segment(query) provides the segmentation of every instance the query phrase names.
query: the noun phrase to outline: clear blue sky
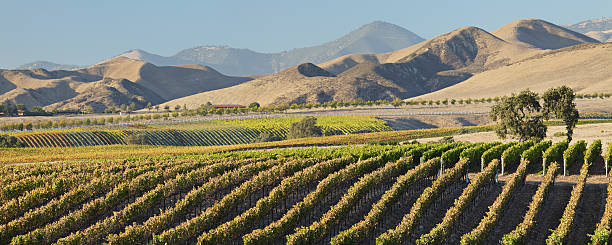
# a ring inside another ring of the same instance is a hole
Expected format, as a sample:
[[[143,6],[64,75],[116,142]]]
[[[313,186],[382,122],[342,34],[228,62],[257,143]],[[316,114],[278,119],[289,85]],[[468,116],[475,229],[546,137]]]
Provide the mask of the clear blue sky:
[[[506,1],[490,0],[466,1],[448,0],[416,1],[402,0],[386,1],[338,0],[282,1],[262,0],[258,1],[216,0],[185,1],[89,0],[38,0],[1,0],[0,5],[0,68],[10,68],[36,60],[47,60],[59,63],[83,65],[93,64],[131,49],[141,49],[161,55],[172,55],[183,49],[203,45],[226,45],[263,52],[276,52],[293,48],[315,45],[335,39],[363,25],[376,20],[386,21],[406,28],[425,38],[430,38],[465,25],[472,25],[491,31],[516,19],[529,18],[540,18],[558,24],[571,24],[589,19],[612,16],[612,0],[557,1],[545,0],[522,0]]]

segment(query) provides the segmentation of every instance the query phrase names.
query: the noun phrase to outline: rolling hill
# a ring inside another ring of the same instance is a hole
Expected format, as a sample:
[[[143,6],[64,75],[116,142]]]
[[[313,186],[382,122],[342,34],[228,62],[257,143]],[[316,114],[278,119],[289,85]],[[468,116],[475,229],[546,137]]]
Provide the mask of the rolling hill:
[[[229,103],[247,104],[253,102],[268,104],[322,102],[332,100],[351,100],[404,99],[426,94],[455,85],[487,71],[493,71],[543,53],[548,49],[561,48],[583,43],[597,43],[598,41],[567,29],[536,19],[527,19],[511,23],[493,32],[503,37],[502,38],[476,27],[464,27],[404,49],[382,54],[347,55],[321,64],[316,67],[329,71],[330,75],[306,76],[297,72],[298,66],[231,87],[197,94],[164,103],[171,106],[186,104],[192,108],[205,101],[222,104]],[[316,66],[312,64],[303,64],[299,66]]]
[[[515,21],[492,32],[496,36],[508,42],[529,47],[543,49],[557,49],[565,47],[590,42],[595,43],[599,41],[584,35],[542,20],[536,19],[525,19]]]
[[[149,102],[155,104],[197,93],[232,86],[251,79],[250,78],[226,76],[209,67],[198,65],[166,66],[156,66],[142,61],[130,59],[123,57],[117,57],[89,67],[68,71],[63,70],[51,71],[43,69],[17,70],[0,70],[0,101],[9,101],[16,104],[24,104],[29,107],[36,106],[45,106],[49,109],[81,109],[89,105],[93,107],[95,111],[101,111],[108,106],[135,103],[137,108],[141,108]]]
[[[238,75],[242,76],[246,75],[267,74],[276,72],[303,63],[321,63],[348,54],[373,53],[383,53],[407,47],[422,41],[421,37],[399,26],[384,22],[377,21],[363,26],[336,40],[316,46],[294,49],[277,53],[261,53],[246,49],[233,48],[226,46],[201,46],[183,50],[172,56],[165,57],[138,50],[129,51],[120,55],[129,58],[142,60],[153,64],[160,65],[199,64],[210,66],[224,74]]]
[[[415,99],[468,98],[477,98],[509,95],[511,93],[516,93],[528,88],[533,91],[542,92],[552,87],[563,85],[571,86],[577,93],[612,92],[612,69],[608,69],[612,64],[612,43],[605,43],[601,44],[584,44],[547,52],[519,62],[493,70],[480,73],[456,85],[415,98]]]

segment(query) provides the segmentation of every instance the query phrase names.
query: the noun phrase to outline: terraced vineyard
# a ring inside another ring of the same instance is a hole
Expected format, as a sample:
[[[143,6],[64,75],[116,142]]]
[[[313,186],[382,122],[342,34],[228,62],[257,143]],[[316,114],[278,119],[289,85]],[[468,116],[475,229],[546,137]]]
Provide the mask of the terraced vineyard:
[[[282,117],[280,118],[270,118],[226,120],[212,123],[207,122],[205,127],[195,129],[181,129],[186,126],[177,126],[177,130],[172,126],[146,126],[142,129],[129,128],[115,129],[103,129],[89,128],[62,130],[40,131],[12,133],[29,147],[63,147],[121,144],[126,144],[128,136],[135,134],[144,134],[149,145],[196,146],[227,145],[252,143],[262,132],[281,138],[286,138],[292,123],[300,121],[303,117]],[[383,121],[370,116],[323,116],[318,118],[317,124],[321,127],[324,135],[352,134],[357,133],[391,131],[392,129]],[[194,128],[194,124],[187,124],[192,128]]]
[[[608,146],[604,157],[600,140],[587,146],[582,142],[572,144],[552,142],[415,144],[390,146],[284,149],[121,160],[38,164],[0,167],[0,244],[332,244],[584,244],[589,242],[605,245],[609,236],[612,213],[612,192],[609,184],[595,185],[585,183],[589,174],[602,174],[604,163],[612,158],[612,146]],[[575,176],[576,185],[554,183],[555,177],[562,174],[565,167],[566,174]],[[541,176],[539,181],[525,182],[529,174]]]

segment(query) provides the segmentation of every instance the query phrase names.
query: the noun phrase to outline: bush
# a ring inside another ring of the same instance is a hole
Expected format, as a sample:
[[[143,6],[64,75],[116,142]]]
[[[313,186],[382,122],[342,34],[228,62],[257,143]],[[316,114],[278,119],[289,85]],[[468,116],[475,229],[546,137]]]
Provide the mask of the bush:
[[[598,160],[602,158],[602,144],[601,140],[595,140],[588,148],[586,151],[584,159],[589,163],[593,163]]]
[[[145,133],[137,132],[132,134],[131,134],[126,137],[126,143],[132,145],[145,145],[150,144],[150,142],[146,134]]]
[[[525,159],[531,163],[533,163],[537,162],[541,160],[542,153],[546,150],[552,145],[552,141],[543,141],[539,143],[534,145],[527,150],[525,151],[521,154],[521,158]]]
[[[0,135],[0,148],[8,148],[25,147],[25,144],[22,142],[17,138],[13,136],[5,135]]]
[[[484,164],[486,164],[495,159],[501,159],[501,157],[504,151],[508,148],[513,146],[517,144],[517,142],[510,142],[510,143],[499,145],[491,148],[483,153],[481,158],[482,158]]]
[[[267,132],[261,132],[254,140],[253,138],[253,143],[265,142],[269,142],[276,141],[284,140],[284,138],[277,136],[274,135]]]
[[[324,133],[325,136],[341,135],[345,135],[344,134],[342,131],[338,129],[329,128],[325,130]]]
[[[322,132],[321,127],[316,125],[316,118],[312,117],[306,117],[301,121],[293,123],[290,128],[288,134],[287,139],[291,139],[322,136]]]
[[[461,152],[460,157],[462,159],[466,159],[470,162],[470,166],[475,166],[480,160],[484,152],[490,149],[499,145],[501,143],[497,142],[491,142],[493,143],[488,143],[480,145],[477,145],[466,149]]]
[[[566,163],[569,165],[576,162],[580,160],[580,158],[584,153],[586,149],[586,142],[582,140],[581,140],[567,148],[567,150],[565,150],[563,154],[563,159],[568,162]]]
[[[563,159],[563,152],[567,149],[568,145],[568,142],[569,141],[565,140],[554,144],[543,153],[543,158],[547,159],[546,162],[561,162]]]
[[[511,166],[518,165],[521,159],[521,154],[526,150],[535,144],[534,143],[533,141],[526,141],[526,142],[515,145],[507,149],[503,152],[502,157],[505,166]]]

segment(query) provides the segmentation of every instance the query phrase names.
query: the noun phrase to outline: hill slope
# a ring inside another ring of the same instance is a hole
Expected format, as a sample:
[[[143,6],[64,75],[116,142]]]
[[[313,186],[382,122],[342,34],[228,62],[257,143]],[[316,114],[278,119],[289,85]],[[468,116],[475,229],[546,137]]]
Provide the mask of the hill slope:
[[[345,101],[358,99],[371,100],[385,99],[389,100],[409,98],[429,93],[455,85],[487,72],[496,70],[546,52],[546,50],[586,43],[597,43],[598,41],[542,20],[528,19],[513,22],[495,31],[499,37],[476,27],[464,27],[401,50],[380,54],[347,55],[319,64],[320,68],[326,69],[335,76],[318,76],[312,77],[296,75],[296,67],[235,86],[213,91],[206,92],[167,102],[170,106],[186,104],[192,106],[196,106],[204,101],[215,103],[232,103],[247,104],[253,102],[268,104],[323,102],[333,100]]]
[[[481,29],[474,27],[464,27],[419,44],[417,48],[409,48],[410,52],[403,50],[380,55],[349,55],[322,64],[321,66],[330,69],[330,75],[309,77],[297,72],[298,68],[306,64],[291,68],[279,73],[266,76],[232,87],[198,94],[164,103],[171,106],[186,104],[191,107],[196,106],[203,101],[209,101],[213,103],[232,103],[247,104],[253,102],[268,104],[322,102],[333,100],[348,100],[361,99],[368,100],[406,98],[416,96],[447,87],[470,77],[473,73],[507,64],[514,61],[537,53],[541,50],[523,47],[506,42]]]
[[[278,53],[261,53],[246,49],[239,49],[226,46],[201,46],[183,50],[172,56],[165,57],[152,54],[139,50],[131,51],[120,55],[131,58],[143,60],[156,65],[201,64],[210,66],[224,74],[241,75],[267,74],[275,72],[303,63],[321,63],[347,54],[378,53],[387,52],[407,47],[424,40],[420,37],[401,27],[388,23],[377,21],[366,25],[336,40],[316,46],[295,49]]]
[[[546,49],[557,49],[584,43],[597,43],[599,41],[581,34],[545,21],[537,19],[524,19],[515,21],[492,32],[496,36],[508,42],[533,48]]]
[[[574,31],[581,33],[585,33],[593,31],[602,31],[611,30],[612,28],[612,18],[600,18],[602,19],[597,19],[584,21],[571,25],[566,25],[567,28]]]
[[[42,69],[20,70],[0,70],[0,101],[10,101],[16,104],[24,104],[29,107],[36,106],[47,106],[51,109],[67,109],[82,108],[87,105],[91,105],[97,111],[101,111],[108,106],[134,103],[140,108],[148,102],[155,104],[169,100],[197,93],[232,86],[251,79],[250,78],[225,76],[208,67],[197,65],[169,66],[156,66],[142,61],[130,59],[123,57],[117,57],[92,66],[80,69],[69,71],[60,70],[56,71],[49,71]]]
[[[577,93],[612,92],[612,69],[608,68],[612,66],[612,42],[602,44],[585,44],[548,52],[514,64],[478,74],[458,84],[432,93],[417,97],[416,99],[467,98],[475,98],[501,96],[508,95],[513,92],[515,93],[527,88],[533,91],[542,92],[552,87],[563,85],[571,86]]]

